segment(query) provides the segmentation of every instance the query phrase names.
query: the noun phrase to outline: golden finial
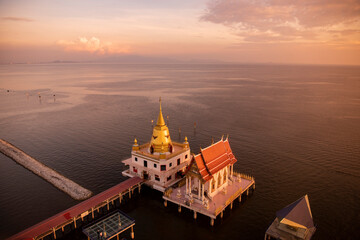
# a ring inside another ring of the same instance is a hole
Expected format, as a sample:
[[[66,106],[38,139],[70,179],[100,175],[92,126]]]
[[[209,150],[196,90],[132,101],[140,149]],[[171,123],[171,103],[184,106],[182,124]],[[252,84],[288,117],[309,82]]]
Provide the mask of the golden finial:
[[[159,101],[160,109],[158,118],[157,123],[158,126],[162,126],[166,124],[165,123],[162,112],[161,102],[161,98],[160,96]]]
[[[222,134],[221,140],[223,141],[224,134],[223,136]]]
[[[137,140],[135,137],[134,142],[134,143],[132,147],[132,150],[135,151],[139,150],[139,145],[137,144]]]
[[[211,137],[211,144],[214,144],[214,139],[215,138]]]
[[[228,140],[229,136],[229,134],[227,134],[226,140]]]
[[[185,141],[186,144],[188,140],[187,136],[186,135],[184,139]]]

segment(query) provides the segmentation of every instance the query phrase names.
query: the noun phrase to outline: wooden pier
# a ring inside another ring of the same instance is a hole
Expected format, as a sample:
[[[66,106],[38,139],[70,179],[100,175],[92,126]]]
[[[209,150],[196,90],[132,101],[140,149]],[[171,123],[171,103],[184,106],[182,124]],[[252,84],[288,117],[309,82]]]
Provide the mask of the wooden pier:
[[[129,199],[137,187],[139,194],[143,183],[143,179],[136,177],[126,180],[115,186],[84,201],[72,207],[49,218],[17,234],[9,238],[8,240],[17,240],[26,239],[41,240],[45,237],[52,234],[54,239],[58,238],[56,233],[59,229],[64,233],[64,229],[68,224],[76,228],[78,221],[83,221],[84,217],[91,215],[91,219],[94,219],[94,212],[106,206],[109,211],[109,204],[113,204],[117,200],[121,203],[123,197],[128,195]]]
[[[167,201],[173,202],[178,205],[178,211],[181,212],[181,207],[187,208],[194,212],[194,219],[198,218],[197,217],[197,213],[199,213],[209,217],[210,219],[210,225],[213,226],[214,222],[219,214],[222,219],[223,213],[229,205],[232,210],[233,203],[237,198],[240,203],[242,200],[242,195],[245,194],[248,196],[251,190],[255,190],[255,180],[253,177],[243,174],[235,173],[236,176],[233,175],[231,179],[232,183],[227,186],[226,190],[216,195],[212,199],[208,199],[209,201],[208,205],[206,206],[202,203],[196,201],[189,203],[188,199],[181,193],[185,193],[185,186],[180,185],[176,187],[168,188],[165,192],[163,197],[164,201],[164,206],[167,207]]]

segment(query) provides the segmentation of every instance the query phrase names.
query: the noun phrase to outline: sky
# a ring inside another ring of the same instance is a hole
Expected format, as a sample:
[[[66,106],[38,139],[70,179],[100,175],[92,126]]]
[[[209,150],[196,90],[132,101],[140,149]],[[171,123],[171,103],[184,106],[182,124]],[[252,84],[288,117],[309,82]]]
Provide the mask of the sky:
[[[171,59],[182,62],[274,63],[289,64],[323,64],[360,65],[360,0],[178,0],[101,0],[0,0],[0,63],[9,63],[22,62],[35,63],[59,60],[66,61],[99,61],[125,59],[136,56],[140,59],[157,59],[156,61]]]

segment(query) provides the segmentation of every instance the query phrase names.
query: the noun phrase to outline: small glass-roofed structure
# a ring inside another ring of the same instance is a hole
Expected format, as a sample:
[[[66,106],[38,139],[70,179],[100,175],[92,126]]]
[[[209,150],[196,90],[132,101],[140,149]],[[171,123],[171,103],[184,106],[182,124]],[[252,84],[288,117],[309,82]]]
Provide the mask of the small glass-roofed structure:
[[[305,195],[296,201],[287,206],[276,213],[276,218],[267,230],[265,236],[265,240],[270,239],[277,239],[298,240],[302,240],[304,239],[309,240],[315,232],[316,228],[314,224],[309,202],[308,195]]]
[[[134,234],[133,227],[135,224],[135,220],[130,217],[121,211],[117,210],[117,211],[103,217],[98,220],[94,223],[88,225],[83,228],[83,233],[87,236],[89,240],[105,240],[112,239],[116,237],[123,232],[130,228],[131,228],[131,238],[134,239]]]

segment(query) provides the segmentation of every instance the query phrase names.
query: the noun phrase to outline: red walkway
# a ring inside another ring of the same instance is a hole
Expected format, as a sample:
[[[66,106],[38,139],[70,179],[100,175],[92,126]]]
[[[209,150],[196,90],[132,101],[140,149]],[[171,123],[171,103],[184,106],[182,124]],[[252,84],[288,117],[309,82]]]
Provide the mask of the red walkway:
[[[83,213],[113,197],[128,190],[130,188],[142,182],[144,180],[138,177],[134,177],[126,180],[117,185],[74,206],[47,219],[19,233],[9,238],[9,240],[17,240],[32,239],[46,232],[55,228],[73,218],[79,216]]]

